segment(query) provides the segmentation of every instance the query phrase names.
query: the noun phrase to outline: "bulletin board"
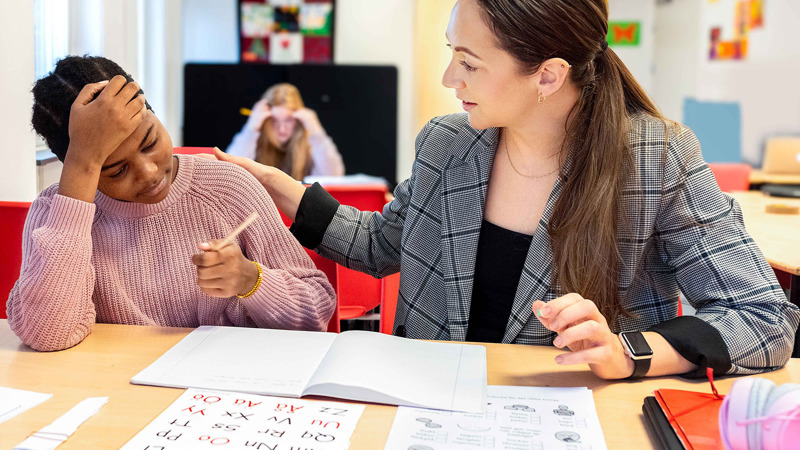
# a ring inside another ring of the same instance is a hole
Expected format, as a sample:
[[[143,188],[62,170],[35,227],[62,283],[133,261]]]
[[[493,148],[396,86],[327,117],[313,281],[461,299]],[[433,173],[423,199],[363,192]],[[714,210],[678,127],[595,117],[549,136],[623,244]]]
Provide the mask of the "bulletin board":
[[[239,31],[240,63],[300,64],[305,63],[333,63],[334,15],[335,0],[239,0]]]
[[[765,0],[709,0],[709,4],[705,10],[710,22],[708,56],[710,60],[742,60],[747,59],[748,51],[748,39],[751,31],[764,28],[764,6]]]

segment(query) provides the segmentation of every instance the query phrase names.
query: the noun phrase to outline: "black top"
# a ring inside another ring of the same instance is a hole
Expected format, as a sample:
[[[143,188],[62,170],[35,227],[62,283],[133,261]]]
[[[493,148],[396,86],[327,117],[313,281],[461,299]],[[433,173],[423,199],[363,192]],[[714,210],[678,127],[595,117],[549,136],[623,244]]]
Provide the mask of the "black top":
[[[474,281],[466,341],[501,343],[504,335],[532,237],[528,235],[506,229],[483,220],[481,228],[476,257]]]

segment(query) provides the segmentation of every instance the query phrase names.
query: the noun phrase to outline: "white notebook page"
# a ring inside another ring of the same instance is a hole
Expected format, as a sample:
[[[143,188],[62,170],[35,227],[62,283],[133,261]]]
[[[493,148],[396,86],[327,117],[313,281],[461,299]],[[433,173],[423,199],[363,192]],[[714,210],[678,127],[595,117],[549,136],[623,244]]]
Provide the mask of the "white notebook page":
[[[368,399],[374,402],[452,410],[479,412],[485,410],[486,366],[485,347],[465,345],[454,343],[438,343],[399,338],[374,332],[350,331],[339,335],[303,393],[353,399]]]
[[[150,384],[169,387],[191,387],[270,395],[300,397],[305,386],[337,335],[332,333],[225,327],[212,327],[204,326],[197,329],[173,347],[155,362],[130,380],[135,384]]]

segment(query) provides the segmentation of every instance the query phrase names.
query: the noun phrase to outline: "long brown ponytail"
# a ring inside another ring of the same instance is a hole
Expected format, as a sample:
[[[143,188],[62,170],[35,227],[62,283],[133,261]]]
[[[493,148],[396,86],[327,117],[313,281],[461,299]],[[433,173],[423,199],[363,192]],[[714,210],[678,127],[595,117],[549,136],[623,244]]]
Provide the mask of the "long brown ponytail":
[[[548,225],[553,255],[553,287],[560,286],[561,293],[576,292],[594,302],[611,325],[618,314],[628,315],[619,298],[619,281],[623,263],[618,242],[618,231],[622,214],[621,196],[625,181],[634,174],[634,161],[629,139],[630,116],[640,112],[661,118],[660,113],[613,50],[607,47],[608,11],[606,0],[477,0],[497,38],[499,47],[511,54],[525,74],[535,73],[544,61],[553,57],[563,58],[571,64],[571,80],[579,90],[579,97],[567,126],[562,158],[571,157],[571,165]]]

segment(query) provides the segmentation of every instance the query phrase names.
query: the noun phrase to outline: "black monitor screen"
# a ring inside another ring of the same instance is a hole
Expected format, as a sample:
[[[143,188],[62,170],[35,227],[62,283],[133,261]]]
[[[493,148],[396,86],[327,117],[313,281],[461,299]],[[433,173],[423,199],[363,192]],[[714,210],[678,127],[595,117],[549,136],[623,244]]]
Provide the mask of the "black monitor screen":
[[[342,154],[347,174],[363,173],[383,177],[394,186],[396,180],[397,104],[397,68],[388,66],[292,65],[221,64],[186,64],[185,71],[183,146],[218,147],[224,150],[248,119],[239,112],[243,108],[250,108],[259,100],[266,89],[276,83],[287,82],[297,86],[307,107],[316,111],[321,123]]]

